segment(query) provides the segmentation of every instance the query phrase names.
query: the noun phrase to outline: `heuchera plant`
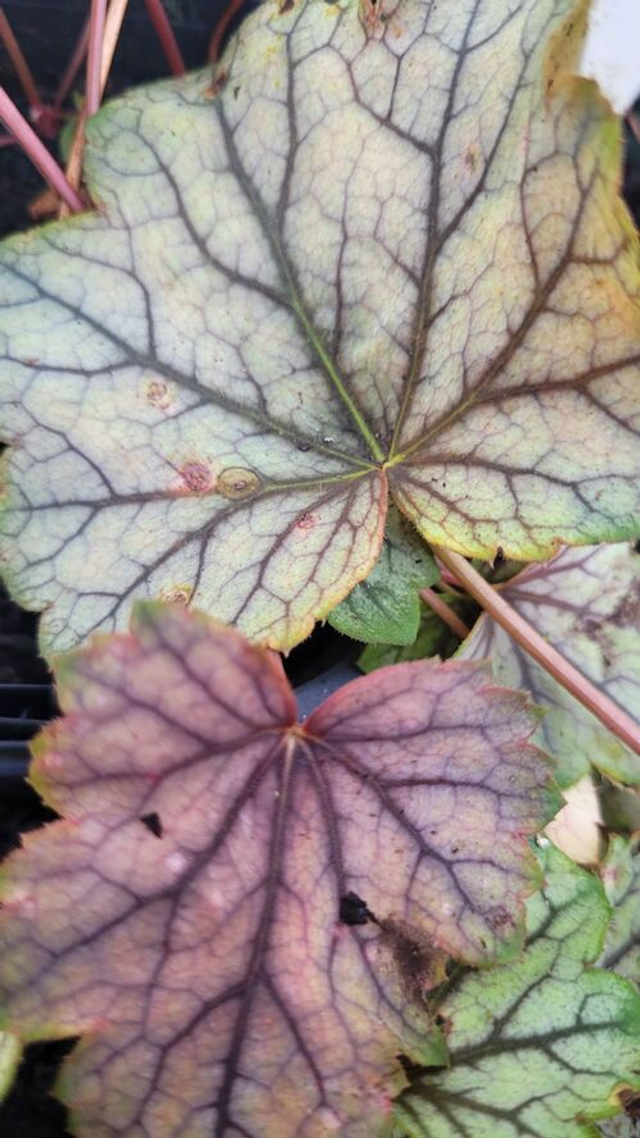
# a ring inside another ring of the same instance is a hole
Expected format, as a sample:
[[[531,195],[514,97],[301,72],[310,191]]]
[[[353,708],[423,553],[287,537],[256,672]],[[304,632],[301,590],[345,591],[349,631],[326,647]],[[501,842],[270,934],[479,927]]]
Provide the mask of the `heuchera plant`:
[[[618,193],[620,150],[617,122],[595,85],[577,74],[588,5],[561,0],[268,1],[244,23],[215,69],[125,94],[88,122],[85,178],[94,210],[8,240],[0,248],[0,395],[6,443],[2,563],[13,596],[41,615],[41,648],[52,661],[63,715],[36,740],[30,780],[62,819],[31,835],[3,867],[0,941],[0,1095],[30,1040],[82,1036],[57,1085],[78,1138],[369,1138],[373,1135],[587,1138],[640,1087],[640,998],[634,988],[635,844],[620,835],[611,841],[598,878],[536,838],[562,801],[558,792],[585,774],[638,786],[638,556],[628,544],[638,528],[638,240]],[[363,676],[300,722],[280,658],[323,619],[364,644]],[[447,625],[464,634],[464,588],[486,609],[453,660],[438,661]]]

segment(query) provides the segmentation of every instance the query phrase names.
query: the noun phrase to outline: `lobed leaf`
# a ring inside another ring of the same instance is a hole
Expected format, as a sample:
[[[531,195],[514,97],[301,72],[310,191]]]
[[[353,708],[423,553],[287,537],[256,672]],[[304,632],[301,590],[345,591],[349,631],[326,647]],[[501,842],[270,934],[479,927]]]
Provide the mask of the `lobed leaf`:
[[[528,939],[523,959],[481,975],[466,974],[438,1008],[446,1023],[450,1058],[450,1069],[424,1075],[400,1097],[397,1112],[401,1132],[414,1138],[595,1138],[598,1132],[590,1121],[615,1114],[619,1107],[618,1095],[624,1086],[640,1087],[640,998],[625,980],[601,970],[584,968],[600,954],[611,912],[599,879],[578,868],[551,846],[544,856],[545,886],[528,903]]]
[[[547,564],[531,566],[500,588],[503,596],[572,663],[630,715],[637,716],[640,705],[640,557],[631,547],[623,544],[575,550],[565,549]],[[458,654],[461,659],[491,658],[497,681],[529,691],[536,703],[547,710],[540,727],[540,742],[557,760],[556,780],[565,786],[574,782],[593,765],[611,777],[627,783],[640,784],[640,759],[522,650],[493,620],[484,613]]]
[[[388,494],[429,542],[480,557],[544,558],[562,544],[624,539],[637,533],[639,453],[634,433],[640,337],[637,236],[617,193],[620,165],[619,127],[593,83],[575,76],[587,5],[569,0],[345,0],[269,0],[243,24],[217,70],[129,92],[89,123],[86,174],[97,212],[9,239],[0,251],[0,381],[5,437],[14,446],[5,467],[4,559],[7,582],[22,605],[43,610],[42,645],[46,653],[78,643],[94,629],[125,628],[133,599],[159,596],[200,606],[273,648],[290,648],[371,572],[381,549]]]
[[[334,1133],[356,1138],[389,1132],[391,1099],[406,1082],[398,1052],[425,1064],[447,1059],[442,1035],[426,1014],[423,994],[441,980],[445,953],[477,964],[513,957],[523,937],[522,897],[536,887],[539,872],[526,840],[542,824],[548,797],[546,758],[526,741],[533,724],[522,695],[487,686],[486,670],[474,664],[418,662],[380,671],[344,687],[300,726],[280,661],[229,630],[173,606],[149,604],[136,608],[131,634],[100,638],[56,663],[63,717],[46,728],[35,744],[31,780],[47,802],[66,817],[29,836],[3,867],[0,925],[0,1027],[29,1040],[81,1035],[83,1040],[65,1066],[58,1092],[70,1105],[73,1130],[82,1138],[223,1138],[317,1138]]]

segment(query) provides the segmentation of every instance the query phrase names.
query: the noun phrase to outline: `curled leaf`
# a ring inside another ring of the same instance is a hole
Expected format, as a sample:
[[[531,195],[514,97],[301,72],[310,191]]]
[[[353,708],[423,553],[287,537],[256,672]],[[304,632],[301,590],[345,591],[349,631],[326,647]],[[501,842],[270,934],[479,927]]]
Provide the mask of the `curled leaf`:
[[[278,660],[203,617],[158,604],[137,607],[131,634],[100,638],[56,664],[64,717],[46,728],[36,743],[31,780],[43,796],[65,818],[30,836],[4,866],[0,923],[0,996],[8,1027],[26,1040],[82,1034],[83,1040],[65,1067],[58,1093],[70,1104],[77,1134],[196,1138],[242,1134],[252,1138],[316,1138],[336,1132],[351,1138],[383,1133],[390,1120],[390,1099],[406,1082],[398,1054],[429,1064],[447,1060],[442,1038],[425,1009],[423,994],[441,982],[445,954],[479,964],[513,956],[522,940],[522,898],[539,880],[526,837],[540,827],[546,808],[547,760],[525,741],[533,722],[521,695],[488,686],[484,668],[455,661],[436,668],[425,661],[380,671],[344,687],[301,725],[296,724],[294,701]]]
[[[564,805],[545,829],[545,833],[560,850],[568,857],[579,864],[587,866],[596,866],[602,858],[604,843],[602,828],[603,823],[598,793],[597,789],[590,775],[586,775],[576,783],[563,792]]]
[[[266,2],[242,26],[217,70],[130,92],[103,110],[88,126],[87,181],[100,212],[9,239],[0,251],[0,376],[3,430],[14,449],[6,465],[5,574],[17,600],[43,612],[42,643],[46,653],[76,644],[95,629],[125,628],[133,599],[158,596],[199,606],[274,648],[290,648],[368,575],[380,553],[388,494],[428,541],[480,557],[544,558],[563,544],[623,539],[637,533],[639,450],[634,432],[640,335],[637,237],[617,193],[621,152],[616,123],[594,84],[575,75],[587,9],[571,0],[383,0],[379,3]]]
[[[584,968],[600,954],[611,913],[600,882],[550,847],[544,859],[545,885],[528,903],[528,940],[522,960],[481,975],[467,973],[437,1009],[447,1027],[451,1066],[442,1072],[426,1073],[400,1098],[397,1112],[401,1132],[411,1138],[517,1138],[596,1138],[591,1120],[613,1116],[620,1108],[619,1093],[622,1087],[640,1088],[640,998],[624,979],[601,970]]]
[[[630,715],[636,716],[640,707],[640,557],[630,546],[620,544],[576,550],[564,549],[549,563],[531,566],[500,588],[504,598],[560,651],[576,667]],[[491,658],[497,681],[529,691],[534,701],[547,711],[540,725],[540,742],[558,761],[556,777],[560,785],[568,786],[588,771],[590,763],[616,780],[640,785],[640,758],[632,752],[512,640],[491,618],[484,614],[459,652],[459,659]]]

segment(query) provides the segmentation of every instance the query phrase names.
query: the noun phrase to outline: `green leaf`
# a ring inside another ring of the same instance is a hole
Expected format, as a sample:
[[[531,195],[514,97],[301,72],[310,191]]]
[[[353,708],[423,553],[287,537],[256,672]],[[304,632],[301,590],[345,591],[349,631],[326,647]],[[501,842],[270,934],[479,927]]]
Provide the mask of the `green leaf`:
[[[340,632],[366,643],[393,645],[413,645],[419,632],[421,608],[418,590],[429,587],[439,579],[440,574],[432,554],[410,523],[392,508],[389,512],[380,558],[366,580],[355,588],[344,601],[333,610],[329,617],[329,623]]]
[[[639,839],[629,841],[614,835],[610,840],[608,852],[601,869],[601,875],[608,898],[614,910],[603,953],[599,963],[603,967],[611,968],[640,986],[640,846]]]
[[[640,556],[629,546],[622,544],[577,550],[565,549],[548,563],[530,567],[501,587],[502,596],[588,678],[634,718],[640,707]],[[612,778],[640,786],[640,758],[631,751],[530,657],[486,614],[481,617],[457,656],[464,659],[491,658],[496,681],[529,691],[534,701],[546,710],[539,732],[540,744],[557,759],[556,779],[563,787],[573,783],[589,770],[590,763]]]
[[[16,1035],[0,1030],[0,1103],[4,1099],[14,1080],[22,1054],[22,1044]]]
[[[426,609],[422,614],[418,633],[413,643],[407,646],[399,646],[375,644],[369,644],[360,655],[357,662],[362,672],[369,673],[381,667],[397,663],[430,658],[436,655],[446,629],[442,621],[431,610]]]
[[[85,173],[98,211],[9,239],[0,249],[0,415],[9,444],[3,554],[6,577],[17,600],[44,613],[40,633],[46,653],[76,644],[97,628],[124,628],[135,597],[182,599],[238,626],[256,641],[283,650],[298,642],[371,571],[380,553],[388,495],[428,541],[478,557],[543,558],[563,544],[623,539],[637,533],[640,448],[630,426],[638,407],[638,238],[619,196],[619,127],[593,83],[575,76],[587,9],[571,0],[339,0],[294,0],[281,6],[270,0],[244,22],[217,69],[130,92],[102,110],[89,126]]]
[[[447,955],[480,965],[517,956],[524,936],[524,902],[541,878],[527,839],[542,826],[548,794],[549,760],[526,740],[535,726],[525,696],[493,687],[486,668],[475,664],[415,662],[357,679],[334,694],[301,725],[280,659],[204,616],[161,603],[137,605],[130,633],[102,637],[55,662],[63,717],[48,725],[33,746],[32,784],[62,818],[32,835],[1,865],[0,1002],[4,1027],[26,1041],[82,1035],[58,1085],[79,1138],[118,1134],[122,1138],[303,1138],[366,1138],[389,1133],[392,1098],[407,1084],[399,1054],[430,1065],[447,1061],[442,1032],[428,1017],[423,994],[440,983]]]
[[[640,1087],[640,998],[625,980],[602,970],[584,968],[600,954],[611,911],[598,878],[578,868],[551,846],[544,856],[545,887],[528,902],[528,941],[523,957],[516,963],[464,976],[437,1008],[445,1023],[450,1053],[450,1069],[423,1075],[399,1100],[397,1115],[402,1133],[417,1138],[584,1138],[598,1134],[591,1121],[614,1114],[619,1106],[615,1093],[624,1085]]]

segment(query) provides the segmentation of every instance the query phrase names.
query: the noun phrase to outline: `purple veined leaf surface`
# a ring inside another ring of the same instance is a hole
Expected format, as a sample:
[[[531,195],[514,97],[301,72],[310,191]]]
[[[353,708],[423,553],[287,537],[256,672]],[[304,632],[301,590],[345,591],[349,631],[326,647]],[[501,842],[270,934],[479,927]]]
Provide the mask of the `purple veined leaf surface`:
[[[390,1132],[392,1099],[406,1081],[398,1054],[426,1063],[447,1062],[442,1037],[425,1013],[424,993],[441,979],[445,953],[478,964],[514,956],[523,936],[523,897],[535,888],[540,874],[526,838],[542,826],[550,804],[547,758],[526,740],[534,724],[523,695],[493,687],[484,667],[475,664],[418,662],[376,672],[341,689],[301,726],[296,724],[294,699],[278,660],[231,630],[175,606],[148,603],[135,607],[131,633],[101,636],[56,664],[64,717],[46,728],[34,745],[33,784],[64,818],[29,836],[3,867],[0,925],[0,1027],[25,1041],[81,1034],[81,1043],[63,1069],[58,1094],[70,1104],[72,1125],[79,1138],[320,1138],[334,1134],[357,1138]]]
[[[517,962],[481,974],[463,971],[437,1006],[445,1022],[450,1054],[448,1067],[421,1075],[399,1100],[397,1138],[599,1138],[595,1121],[617,1114],[627,1092],[635,1096],[640,1090],[640,997],[623,977],[590,966],[600,954],[612,912],[597,876],[580,869],[549,844],[542,854],[545,885],[529,900],[525,950]]]
[[[544,558],[562,544],[623,539],[637,533],[639,450],[633,430],[640,351],[637,236],[618,195],[620,144],[617,123],[592,82],[575,77],[587,6],[564,0],[366,0],[267,2],[243,24],[216,70],[127,93],[89,123],[86,175],[98,212],[10,239],[0,251],[0,384],[5,438],[14,445],[5,469],[4,570],[14,595],[27,607],[44,610],[40,636],[45,653],[75,645],[95,629],[125,628],[134,598],[181,599],[241,628],[252,640],[283,650],[300,641],[371,570],[381,549],[388,493],[429,542],[480,557]]]
[[[607,546],[563,550],[549,563],[529,567],[501,588],[502,596],[578,669],[629,714],[637,718],[640,708],[640,556],[626,543]],[[571,785],[590,769],[590,763],[615,780],[636,785],[640,784],[640,758],[621,742],[555,680],[532,660],[493,620],[484,613],[457,654],[460,659],[491,659],[496,681],[529,691],[534,701],[548,712],[540,722],[540,742],[557,760],[555,777],[562,786]]]

